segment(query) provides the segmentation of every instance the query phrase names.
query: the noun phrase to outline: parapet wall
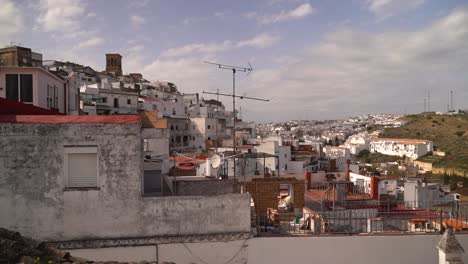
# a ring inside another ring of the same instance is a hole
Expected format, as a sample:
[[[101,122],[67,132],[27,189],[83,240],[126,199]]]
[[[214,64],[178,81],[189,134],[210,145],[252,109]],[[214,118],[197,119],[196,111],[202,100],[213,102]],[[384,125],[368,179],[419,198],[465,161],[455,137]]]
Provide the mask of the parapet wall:
[[[61,241],[95,239],[132,238],[159,236],[180,236],[187,235],[250,232],[250,194],[231,194],[211,196],[142,197],[142,145],[140,124],[0,124],[0,227],[20,232],[24,235],[43,241]],[[66,189],[64,177],[64,146],[97,146],[98,172],[98,188],[88,189]]]

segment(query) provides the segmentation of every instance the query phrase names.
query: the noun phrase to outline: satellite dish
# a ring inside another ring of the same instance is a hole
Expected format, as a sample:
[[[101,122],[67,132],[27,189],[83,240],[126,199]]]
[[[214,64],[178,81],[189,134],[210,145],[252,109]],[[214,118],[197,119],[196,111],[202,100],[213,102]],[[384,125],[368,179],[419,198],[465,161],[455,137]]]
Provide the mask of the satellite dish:
[[[218,168],[221,163],[221,157],[218,155],[216,154],[214,155],[210,158],[211,162],[211,166],[214,168]]]

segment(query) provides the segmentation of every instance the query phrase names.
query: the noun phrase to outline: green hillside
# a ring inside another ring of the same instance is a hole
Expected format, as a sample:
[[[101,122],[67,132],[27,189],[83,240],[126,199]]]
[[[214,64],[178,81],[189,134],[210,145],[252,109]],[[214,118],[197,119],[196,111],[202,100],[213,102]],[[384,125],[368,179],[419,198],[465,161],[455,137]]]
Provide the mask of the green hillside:
[[[456,169],[468,173],[468,113],[456,115],[437,115],[433,113],[425,113],[421,114],[404,116],[406,124],[398,128],[386,128],[379,137],[400,138],[427,139],[433,141],[435,149],[446,152],[446,157],[438,157],[432,156],[422,157],[420,160],[431,161],[435,167],[450,168]]]

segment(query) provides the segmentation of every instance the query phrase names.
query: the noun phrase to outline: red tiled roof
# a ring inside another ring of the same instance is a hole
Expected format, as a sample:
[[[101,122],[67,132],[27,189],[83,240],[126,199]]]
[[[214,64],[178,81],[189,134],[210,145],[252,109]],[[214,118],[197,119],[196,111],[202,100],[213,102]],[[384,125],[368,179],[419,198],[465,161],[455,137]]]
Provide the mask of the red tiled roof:
[[[92,116],[88,115],[77,116],[57,115],[0,115],[0,123],[21,123],[44,124],[67,124],[71,123],[76,124],[88,124],[93,123],[100,124],[98,123],[107,124],[140,124],[140,115],[111,115],[107,116],[101,115]]]
[[[56,111],[55,111],[35,106],[31,104],[27,104],[20,102],[12,100],[8,100],[4,98],[0,98],[0,115],[61,115],[63,114]]]

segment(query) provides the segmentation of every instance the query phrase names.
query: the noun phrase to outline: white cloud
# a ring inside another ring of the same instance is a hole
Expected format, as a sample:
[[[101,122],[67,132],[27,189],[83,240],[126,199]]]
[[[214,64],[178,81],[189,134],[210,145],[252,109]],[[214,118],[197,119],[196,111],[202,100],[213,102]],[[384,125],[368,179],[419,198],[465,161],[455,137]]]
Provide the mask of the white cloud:
[[[265,48],[274,45],[275,43],[279,41],[279,37],[264,33],[263,33],[251,39],[240,41],[235,45],[238,47],[246,47]]]
[[[130,23],[133,27],[137,28],[145,24],[146,24],[146,20],[142,17],[137,15],[131,15],[129,18]]]
[[[85,3],[80,0],[41,0],[38,5],[39,11],[39,16],[37,20],[39,26],[43,31],[50,32],[69,32],[80,29],[81,26],[80,23],[85,13]]]
[[[88,18],[93,18],[97,16],[98,15],[94,12],[90,12],[85,16]]]
[[[366,5],[369,10],[379,19],[377,20],[382,20],[391,16],[410,10],[416,8],[421,5],[426,1],[424,0],[367,0]]]
[[[162,53],[162,56],[168,57],[172,57],[189,55],[195,53],[215,53],[225,51],[232,48],[232,44],[231,41],[225,41],[221,43],[198,43],[190,44],[183,46],[175,48],[172,48],[167,50]]]
[[[205,89],[209,89],[211,82],[214,86],[215,70],[214,68],[203,64],[203,60],[210,60],[209,57],[185,57],[187,58],[170,59],[172,60],[157,59],[143,68],[143,73],[145,77],[152,80],[169,81],[175,82],[178,86],[183,87],[183,92],[200,92]]]
[[[189,55],[204,53],[209,54],[217,53],[238,48],[248,47],[259,48],[263,48],[271,46],[279,41],[279,37],[271,35],[266,33],[263,33],[250,39],[235,42],[228,40],[222,42],[216,43],[195,43],[186,45],[179,47],[169,49],[163,52],[160,56],[167,57],[173,57]]]
[[[264,103],[241,101],[243,111],[248,110],[246,116],[258,120],[283,120],[291,118],[304,117],[301,113],[309,113],[307,117],[320,119],[327,118],[338,118],[356,114],[378,112],[401,112],[405,109],[410,113],[422,110],[423,98],[426,94],[428,87],[432,92],[432,107],[437,110],[445,110],[450,89],[454,91],[460,108],[467,108],[468,97],[466,68],[468,64],[468,9],[459,9],[431,24],[411,31],[405,30],[389,30],[378,33],[358,31],[349,27],[332,32],[323,37],[319,43],[311,43],[302,51],[292,51],[273,61],[268,68],[256,68],[248,78],[239,73],[237,81],[239,94],[247,93],[248,96],[273,98],[272,103]],[[205,65],[203,61],[224,61],[220,53],[226,51],[235,51],[241,47],[263,47],[275,42],[261,34],[248,40],[192,44],[167,50],[157,58],[149,58],[144,47],[135,43],[124,52],[124,70],[130,72],[140,72],[149,80],[166,80],[175,82],[183,92],[215,91],[218,87],[228,93],[232,82],[232,74],[221,71],[210,65]],[[229,99],[225,104],[229,108]]]
[[[128,5],[129,8],[143,8],[147,6],[149,4],[150,0],[131,0]]]
[[[300,19],[310,15],[314,13],[315,9],[311,5],[310,3],[305,3],[300,5],[295,8],[288,10],[283,10],[279,13],[271,15],[267,15],[261,16],[255,13],[248,13],[244,15],[247,17],[256,17],[259,23],[264,24],[270,24],[288,21],[291,20]]]
[[[422,102],[427,90],[431,88],[434,110],[444,110],[447,103],[448,93],[452,88],[461,100],[468,103],[468,91],[466,87],[468,77],[465,73],[468,63],[468,9],[455,11],[455,12],[431,25],[416,31],[389,31],[378,34],[346,29],[334,32],[326,36],[319,44],[311,45],[303,52],[278,67],[254,71],[248,89],[255,96],[266,96],[264,91],[268,91],[268,96],[274,97],[274,103],[259,106],[245,102],[250,108],[252,115],[265,118],[274,116],[278,119],[296,118],[289,113],[312,113],[314,118],[338,118],[358,113],[381,112],[413,112],[422,111]],[[277,105],[281,105],[281,111],[277,110]]]
[[[7,0],[0,0],[0,44],[5,44],[10,42],[13,34],[20,32],[23,28],[23,21],[21,12],[18,9],[13,1]]]
[[[219,12],[215,12],[213,16],[220,19],[224,19],[225,17],[225,13],[223,12],[217,11]]]
[[[100,43],[101,45],[104,41],[105,40],[99,37],[92,37],[84,41],[79,42],[74,48],[78,49],[89,48],[100,45]]]

